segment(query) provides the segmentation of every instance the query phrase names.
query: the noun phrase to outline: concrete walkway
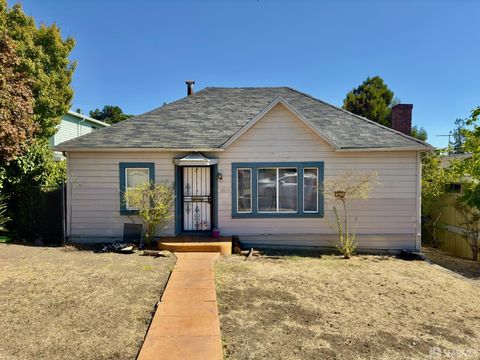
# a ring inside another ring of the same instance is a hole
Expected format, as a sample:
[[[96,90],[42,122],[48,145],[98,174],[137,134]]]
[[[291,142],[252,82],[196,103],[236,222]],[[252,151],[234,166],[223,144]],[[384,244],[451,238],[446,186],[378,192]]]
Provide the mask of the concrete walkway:
[[[219,360],[223,359],[221,338],[215,286],[214,262],[219,257],[219,253],[188,253],[175,253],[178,259],[154,316],[138,358],[140,360],[178,359],[187,360],[199,359]]]

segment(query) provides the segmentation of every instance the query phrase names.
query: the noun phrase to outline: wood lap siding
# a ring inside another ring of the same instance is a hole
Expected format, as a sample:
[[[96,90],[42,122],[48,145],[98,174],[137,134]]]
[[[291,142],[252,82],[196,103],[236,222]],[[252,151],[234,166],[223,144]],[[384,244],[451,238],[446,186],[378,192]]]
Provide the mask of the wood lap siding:
[[[356,230],[362,247],[401,248],[414,247],[417,228],[417,213],[416,206],[417,188],[417,161],[416,152],[334,152],[332,147],[323,140],[283,106],[279,104],[226,150],[218,155],[220,159],[219,170],[224,178],[219,184],[219,225],[222,233],[240,235],[240,238],[255,243],[293,245],[332,245],[336,240],[335,231],[330,228],[325,219],[315,218],[253,218],[244,219],[231,217],[231,163],[242,162],[325,161],[325,178],[341,174],[346,170],[376,171],[380,184],[376,186],[369,201],[354,201],[351,205],[351,216],[357,218]],[[334,219],[332,202],[325,199],[325,218]],[[332,236],[320,236],[316,234],[331,234]],[[378,236],[362,236],[362,234]]]
[[[351,204],[351,216],[357,218],[355,229],[362,247],[367,248],[397,249],[415,247],[418,217],[417,210],[417,155],[415,151],[367,152],[337,152],[282,105],[278,104],[263,118],[223,152],[210,153],[205,155],[219,158],[218,170],[224,178],[218,181],[218,227],[223,235],[239,235],[241,239],[264,244],[301,245],[315,245],[320,246],[333,245],[336,240],[335,233],[327,224],[326,218],[333,219],[332,204],[327,198],[325,204],[325,218],[232,218],[231,213],[231,164],[235,162],[324,162],[325,179],[351,169],[377,172],[380,184],[376,186],[369,201],[356,201]],[[120,162],[154,162],[156,181],[169,180],[174,182],[174,167],[172,159],[187,154],[172,152],[153,152],[69,152],[69,176],[71,180],[70,193],[71,234],[73,238],[121,237],[124,222],[130,222],[128,217],[120,215],[118,170]],[[173,220],[164,235],[174,235]]]
[[[101,152],[71,152],[68,159],[69,166],[70,190],[68,194],[71,198],[69,209],[71,213],[71,235],[74,240],[91,239],[99,242],[103,238],[117,238],[122,236],[123,223],[133,222],[127,215],[120,215],[120,202],[119,193],[120,189],[119,178],[119,162],[151,162],[155,164],[155,178],[157,182],[164,180],[174,181],[174,166],[172,162],[173,153],[145,152],[135,153]],[[163,234],[174,235],[174,230],[173,218],[170,224]]]

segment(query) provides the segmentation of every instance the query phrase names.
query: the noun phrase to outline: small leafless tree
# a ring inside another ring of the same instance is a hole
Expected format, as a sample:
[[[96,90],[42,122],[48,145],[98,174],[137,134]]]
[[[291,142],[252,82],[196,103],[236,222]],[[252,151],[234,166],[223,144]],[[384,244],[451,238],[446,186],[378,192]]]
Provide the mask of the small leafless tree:
[[[377,174],[374,172],[361,172],[350,170],[339,176],[329,178],[324,182],[323,191],[325,197],[329,198],[341,203],[344,216],[340,216],[336,206],[333,206],[335,217],[335,222],[333,223],[327,220],[330,226],[334,228],[338,234],[340,243],[337,247],[343,256],[347,259],[356,252],[357,247],[355,231],[351,231],[348,207],[349,200],[367,199],[374,185],[377,185]]]

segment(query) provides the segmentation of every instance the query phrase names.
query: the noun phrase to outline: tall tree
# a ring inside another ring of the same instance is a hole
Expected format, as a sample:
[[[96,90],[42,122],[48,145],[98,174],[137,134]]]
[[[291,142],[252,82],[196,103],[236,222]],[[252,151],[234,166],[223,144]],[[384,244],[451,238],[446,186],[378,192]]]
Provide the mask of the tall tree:
[[[384,82],[382,78],[378,76],[371,77],[373,78],[368,77],[362,84],[348,93],[343,103],[343,108],[358,115],[362,116],[386,126],[390,125],[391,108],[394,97],[393,93]]]
[[[0,166],[4,166],[25,152],[33,137],[38,129],[33,120],[33,116],[34,100],[32,90],[32,83],[25,73],[17,70],[20,63],[20,58],[15,52],[12,40],[5,34],[0,34]]]
[[[465,130],[466,122],[464,119],[458,118],[453,122],[455,127],[453,131],[452,137],[453,137],[452,147],[453,149],[453,153],[460,154],[464,153],[465,134]]]
[[[98,108],[90,112],[90,116],[95,119],[105,122],[109,124],[115,124],[122,121],[134,116],[123,113],[122,109],[118,106],[109,105],[105,105],[102,110],[98,109]]]
[[[422,127],[417,127],[416,125],[412,127],[411,132],[411,136],[417,139],[424,141],[426,141],[428,137],[427,131]]]
[[[37,137],[47,139],[56,132],[55,126],[61,122],[61,116],[69,110],[73,94],[71,82],[76,63],[69,60],[69,56],[74,46],[74,39],[69,37],[63,40],[59,28],[55,25],[47,26],[43,24],[37,27],[33,18],[24,13],[20,4],[16,4],[9,9],[6,0],[0,0],[0,34],[8,35],[13,41],[15,51],[19,58],[18,71],[26,74],[32,80],[32,91],[35,101],[33,111],[33,120],[38,126]]]

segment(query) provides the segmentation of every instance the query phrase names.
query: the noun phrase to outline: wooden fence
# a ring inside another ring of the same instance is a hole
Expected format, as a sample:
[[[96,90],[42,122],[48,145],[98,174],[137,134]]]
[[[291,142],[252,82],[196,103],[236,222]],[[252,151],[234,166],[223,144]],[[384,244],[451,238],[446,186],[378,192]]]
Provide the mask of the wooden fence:
[[[464,226],[462,217],[459,212],[455,208],[454,204],[455,202],[456,194],[452,194],[447,197],[445,206],[438,209],[434,212],[433,217],[436,218],[440,213],[441,215],[438,222],[439,226],[437,230],[437,239],[440,241],[439,248],[458,257],[472,259],[472,251],[466,240],[462,235]]]

